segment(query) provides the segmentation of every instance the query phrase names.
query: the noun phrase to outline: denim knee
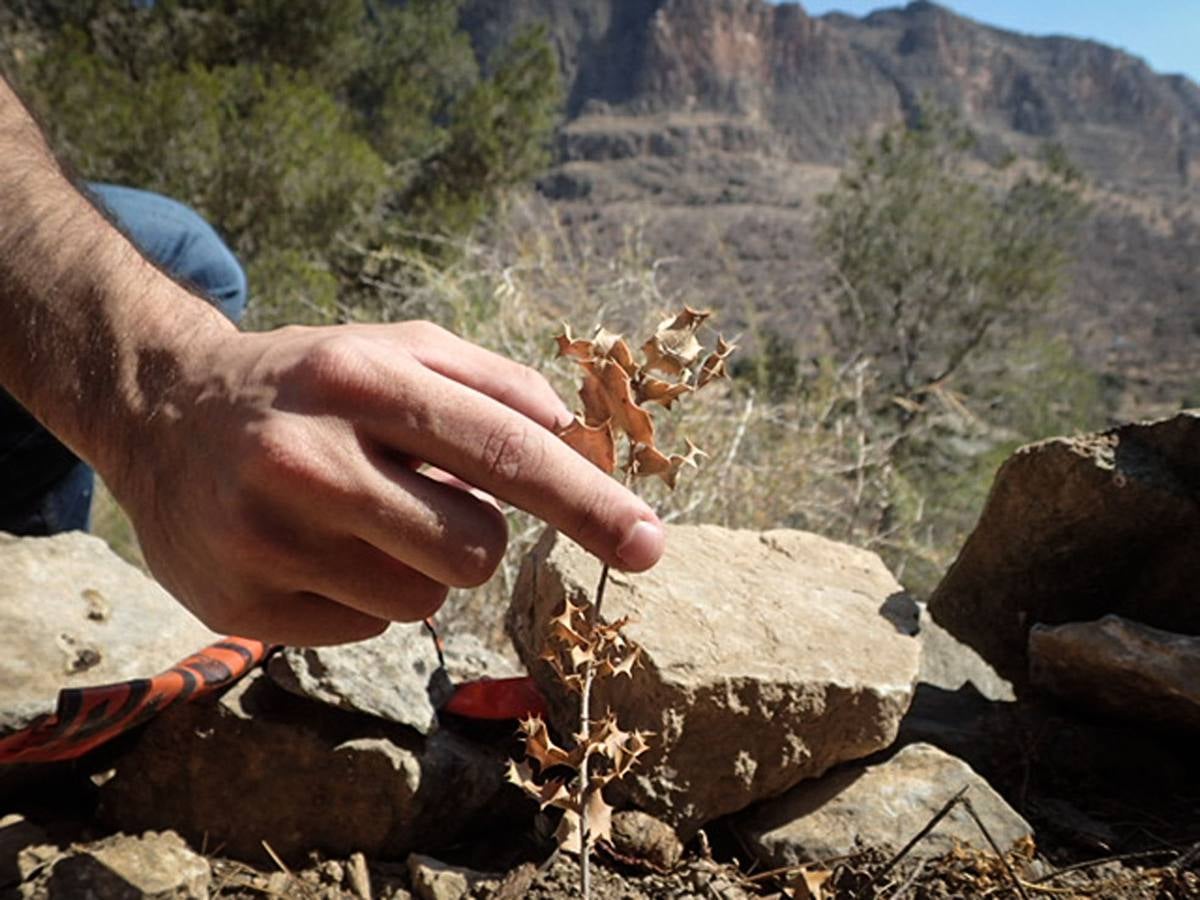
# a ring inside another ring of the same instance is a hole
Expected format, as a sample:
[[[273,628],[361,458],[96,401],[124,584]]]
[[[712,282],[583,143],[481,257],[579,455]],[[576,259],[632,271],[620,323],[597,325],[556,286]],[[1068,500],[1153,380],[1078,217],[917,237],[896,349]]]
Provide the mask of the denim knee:
[[[91,194],[144,254],[172,276],[194,288],[216,306],[233,322],[239,322],[244,315],[248,292],[246,275],[237,258],[208,223],[191,208],[173,199],[150,192],[116,185],[93,183],[87,186]]]

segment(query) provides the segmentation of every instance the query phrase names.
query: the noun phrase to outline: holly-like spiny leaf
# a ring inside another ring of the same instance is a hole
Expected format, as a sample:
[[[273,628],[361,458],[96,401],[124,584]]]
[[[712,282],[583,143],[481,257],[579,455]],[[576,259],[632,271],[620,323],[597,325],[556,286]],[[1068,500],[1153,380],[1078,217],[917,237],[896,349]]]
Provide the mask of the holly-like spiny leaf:
[[[647,369],[677,375],[692,367],[704,349],[695,335],[698,328],[712,313],[685,308],[673,318],[663,320],[643,346]]]

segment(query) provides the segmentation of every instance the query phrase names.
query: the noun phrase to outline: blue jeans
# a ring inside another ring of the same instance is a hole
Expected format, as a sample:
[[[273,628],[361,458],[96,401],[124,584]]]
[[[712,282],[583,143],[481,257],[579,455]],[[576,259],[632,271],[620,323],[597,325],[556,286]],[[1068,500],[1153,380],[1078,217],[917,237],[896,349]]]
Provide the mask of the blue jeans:
[[[4,391],[0,389],[0,531],[24,535],[46,535],[89,528],[94,473]],[[241,320],[247,300],[247,281],[240,263],[208,223],[187,206],[157,194],[114,185],[92,184],[86,186],[95,201],[151,261],[175,278],[207,298],[235,323]]]

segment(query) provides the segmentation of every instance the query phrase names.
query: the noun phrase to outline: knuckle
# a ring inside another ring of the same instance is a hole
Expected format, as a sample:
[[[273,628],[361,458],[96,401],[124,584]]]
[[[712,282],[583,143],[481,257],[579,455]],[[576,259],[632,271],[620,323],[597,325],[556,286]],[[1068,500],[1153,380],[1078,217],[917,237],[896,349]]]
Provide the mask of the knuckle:
[[[577,491],[574,498],[572,515],[568,519],[566,531],[579,543],[594,552],[602,553],[606,549],[614,552],[619,538],[616,533],[616,527],[613,523],[612,505],[608,492],[597,487],[593,487],[585,491]]]
[[[284,416],[275,415],[255,424],[247,429],[248,446],[244,447],[241,456],[241,483],[247,493],[252,494],[266,486],[292,483],[297,480],[309,480],[314,476],[312,455],[305,452],[304,443]]]
[[[488,581],[495,572],[503,558],[507,544],[507,525],[502,513],[496,510],[489,510],[491,520],[476,541],[464,544],[458,552],[453,567],[454,578],[452,586],[463,588],[477,587]]]
[[[450,335],[448,331],[435,323],[428,320],[415,320],[403,323],[402,328],[406,337],[420,342],[440,340]]]
[[[481,452],[483,464],[487,473],[502,482],[516,482],[522,480],[527,473],[534,472],[540,468],[543,451],[529,429],[518,424],[506,422],[493,428],[484,441]]]
[[[373,359],[368,343],[365,339],[352,333],[331,334],[315,342],[306,351],[301,362],[302,380],[311,396],[324,400],[341,400],[348,396],[359,395],[370,391],[375,382]]]

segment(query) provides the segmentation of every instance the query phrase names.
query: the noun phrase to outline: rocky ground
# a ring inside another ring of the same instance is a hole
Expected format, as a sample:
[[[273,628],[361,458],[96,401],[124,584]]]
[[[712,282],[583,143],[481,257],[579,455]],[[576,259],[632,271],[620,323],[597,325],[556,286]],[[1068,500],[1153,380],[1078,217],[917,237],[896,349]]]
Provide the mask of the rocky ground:
[[[1002,470],[979,525],[927,609],[911,601],[874,554],[798,531],[738,532],[707,526],[672,528],[669,556],[649,574],[611,578],[604,618],[637,615],[626,631],[644,649],[634,676],[603,681],[597,702],[615,709],[624,728],[652,732],[651,749],[606,795],[619,812],[592,868],[597,898],[1200,897],[1200,786],[1194,750],[1200,709],[1195,568],[1198,416],[1182,414],[1170,420],[1022,449]],[[595,585],[597,564],[571,543],[548,533],[527,560],[508,615],[514,654],[496,655],[464,632],[448,638],[444,661],[421,626],[398,627],[358,647],[282,651],[225,692],[168,708],[147,724],[70,763],[0,766],[0,898],[498,898],[574,896],[575,859],[554,850],[555,811],[541,811],[504,777],[505,760],[522,755],[512,724],[446,713],[454,684],[528,667],[548,701],[548,718],[559,736],[573,732],[574,702],[540,658],[549,619]],[[117,560],[95,538],[75,535],[49,539],[0,539],[0,737],[50,710],[55,690],[151,674],[212,639],[146,578]]]

